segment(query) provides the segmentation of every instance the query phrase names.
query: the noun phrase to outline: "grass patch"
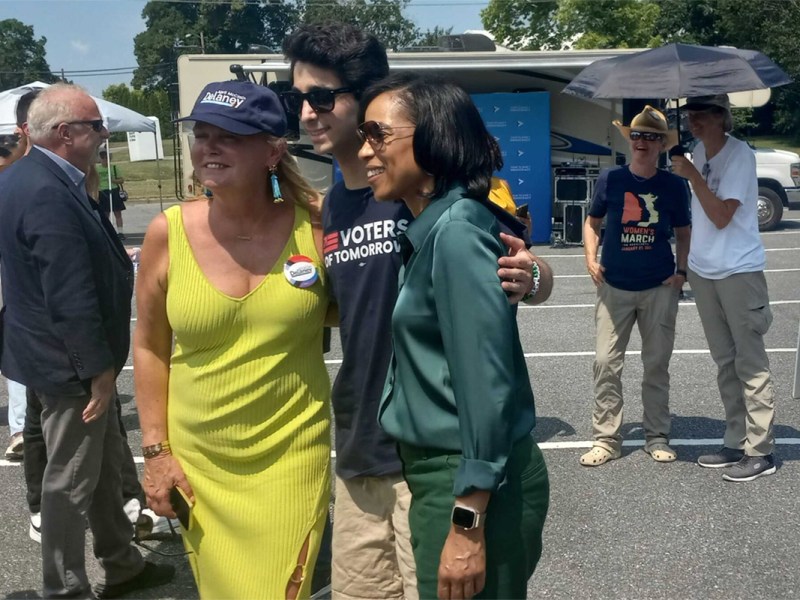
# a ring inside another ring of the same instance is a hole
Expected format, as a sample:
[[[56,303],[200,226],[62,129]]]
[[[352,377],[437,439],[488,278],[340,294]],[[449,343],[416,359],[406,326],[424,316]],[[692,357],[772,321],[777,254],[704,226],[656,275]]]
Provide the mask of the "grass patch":
[[[746,139],[758,148],[770,148],[791,151],[800,154],[800,147],[792,136],[780,136],[774,135],[772,136],[757,136],[749,137]]]
[[[129,152],[127,142],[117,143],[110,143],[112,164],[116,165],[125,181],[124,187],[129,196],[128,202],[153,202],[159,200],[159,169],[160,171],[160,183],[164,201],[176,201],[175,186],[175,172],[172,153],[172,141],[168,139],[163,141],[163,149],[166,156],[158,162],[154,160],[130,162]]]

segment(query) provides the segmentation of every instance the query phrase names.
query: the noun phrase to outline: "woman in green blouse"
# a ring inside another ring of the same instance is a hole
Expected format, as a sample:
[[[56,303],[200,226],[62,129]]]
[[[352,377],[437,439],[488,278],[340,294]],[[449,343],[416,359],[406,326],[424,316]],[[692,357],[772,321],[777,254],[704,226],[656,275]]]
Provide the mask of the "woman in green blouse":
[[[499,237],[503,211],[493,210],[487,199],[493,172],[503,166],[500,150],[464,89],[442,80],[399,73],[368,89],[362,98],[359,131],[364,142],[359,154],[366,165],[370,184],[377,200],[403,199],[416,218],[400,238],[405,263],[399,279],[401,287],[392,320],[394,355],[379,413],[380,424],[398,443],[412,497],[410,519],[420,598],[526,598],[527,583],[542,552],[541,535],[548,507],[549,489],[545,462],[531,435],[535,422],[534,400],[516,323],[516,314],[499,285],[496,262],[506,249]]]

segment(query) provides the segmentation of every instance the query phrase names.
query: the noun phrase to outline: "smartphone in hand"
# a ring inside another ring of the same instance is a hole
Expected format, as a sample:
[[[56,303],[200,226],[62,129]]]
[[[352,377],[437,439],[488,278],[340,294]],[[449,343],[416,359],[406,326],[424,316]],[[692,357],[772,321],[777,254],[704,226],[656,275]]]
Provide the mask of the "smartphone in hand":
[[[190,530],[193,503],[179,486],[175,486],[170,491],[169,497],[171,506],[175,512],[180,523],[184,530]]]
[[[518,206],[515,213],[517,217],[526,218],[528,217],[529,213],[529,206],[527,203],[522,205]]]

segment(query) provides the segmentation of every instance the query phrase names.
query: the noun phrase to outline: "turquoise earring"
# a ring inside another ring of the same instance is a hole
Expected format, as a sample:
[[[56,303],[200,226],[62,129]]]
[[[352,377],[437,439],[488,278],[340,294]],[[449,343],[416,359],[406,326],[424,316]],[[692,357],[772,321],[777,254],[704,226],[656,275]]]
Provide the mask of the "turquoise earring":
[[[283,202],[283,199],[277,175],[277,169],[276,165],[270,166],[270,177],[272,189],[273,201],[275,204]]]

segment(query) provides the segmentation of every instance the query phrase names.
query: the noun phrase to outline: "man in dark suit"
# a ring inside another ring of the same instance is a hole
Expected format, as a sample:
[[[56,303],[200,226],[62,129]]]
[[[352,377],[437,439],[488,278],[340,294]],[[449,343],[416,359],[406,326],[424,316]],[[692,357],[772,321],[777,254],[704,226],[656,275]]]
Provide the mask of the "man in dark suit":
[[[130,303],[132,292],[132,264],[109,222],[101,216],[85,193],[84,178],[100,144],[109,136],[94,100],[79,88],[59,83],[42,92],[29,109],[28,124],[33,150],[0,175],[0,256],[6,309],[1,363],[2,372],[32,388],[43,402],[42,423],[48,458],[42,489],[42,542],[44,597],[88,596],[90,591],[85,565],[85,520],[87,516],[94,540],[94,551],[105,574],[93,592],[100,598],[110,598],[168,582],[174,574],[173,567],[144,562],[138,550],[130,546],[131,526],[123,509],[121,487],[122,442],[114,410],[107,410],[113,400],[115,379],[126,361],[129,349]]]

